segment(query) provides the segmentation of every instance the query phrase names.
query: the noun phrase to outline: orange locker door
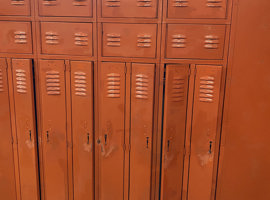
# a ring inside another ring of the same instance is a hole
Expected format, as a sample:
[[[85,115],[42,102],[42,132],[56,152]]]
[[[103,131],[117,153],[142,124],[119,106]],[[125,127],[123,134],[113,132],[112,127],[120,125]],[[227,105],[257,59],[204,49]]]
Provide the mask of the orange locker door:
[[[10,115],[9,96],[8,88],[7,71],[7,67],[5,59],[0,58],[0,131],[1,129],[0,135],[1,139],[0,140],[0,193],[2,199],[11,200],[16,200],[16,192],[14,168],[14,160],[12,144],[13,144]]]
[[[74,200],[93,200],[94,197],[93,192],[93,152],[93,137],[94,139],[93,130],[93,84],[92,63],[85,61],[71,61],[71,74],[72,96],[72,123],[73,145],[73,165],[74,187]]]
[[[126,57],[155,58],[156,54],[157,24],[126,24],[104,23],[102,32],[103,36],[102,53],[103,56],[111,56]]]
[[[92,56],[92,23],[76,23],[54,22],[42,22],[40,26],[41,26],[41,32],[42,54],[50,54],[79,55]]]
[[[183,58],[206,59],[222,59],[223,57],[224,46],[226,27],[225,25],[213,25],[183,24],[167,24],[167,39],[166,58]]]
[[[118,17],[127,17],[146,18],[156,18],[157,16],[157,5],[158,0],[102,0],[102,17],[109,17],[113,18]]]
[[[151,187],[152,155],[153,121],[154,93],[155,68],[155,64],[138,64],[132,63],[132,73],[131,96],[131,121],[130,152],[130,200],[149,200],[150,198]]]
[[[61,16],[70,17],[74,16],[83,17],[91,17],[92,15],[92,0],[39,0],[39,14],[42,16]]]
[[[161,196],[161,200],[177,200],[181,199],[183,169],[184,161],[184,153],[185,137],[186,123],[187,101],[188,90],[189,70],[189,65],[181,65],[166,65],[166,77],[164,99],[163,139],[163,152],[162,163]]]
[[[8,15],[19,16],[23,16],[30,15],[30,4],[29,0],[1,0],[0,15]]]
[[[13,79],[14,91],[15,106],[16,118],[16,123],[18,143],[19,159],[19,163],[21,190],[21,196],[22,200],[39,200],[38,183],[37,154],[36,139],[35,118],[33,85],[32,62],[30,59],[13,59],[12,62]]]
[[[216,141],[218,117],[218,111],[220,99],[219,100],[222,68],[221,66],[205,66],[201,65],[196,67],[197,68],[195,82],[193,113],[191,144],[190,167],[189,175],[188,200],[210,200],[212,191],[213,181],[214,159],[216,155],[218,147],[216,145],[217,141]]]
[[[68,190],[67,151],[66,119],[65,76],[65,65],[63,60],[40,60],[39,65],[40,96],[41,100],[41,115],[42,137],[43,173],[45,196],[45,200],[64,200],[68,199]]]
[[[0,39],[1,37],[0,44],[1,48],[0,49],[0,53],[32,53],[32,40],[31,27],[31,23],[29,22],[18,22],[4,21],[0,21],[0,28],[1,26],[0,33]]]
[[[125,117],[125,63],[117,63],[103,62],[100,67],[99,91],[100,91],[99,101],[100,109],[99,113],[100,117],[99,121],[100,125],[99,129],[100,153],[100,171],[99,175],[100,185],[100,200],[104,200],[115,199],[119,200],[123,199],[124,159],[124,144],[125,133],[124,129]]]
[[[168,0],[168,18],[206,18],[225,18],[226,14],[227,0]]]

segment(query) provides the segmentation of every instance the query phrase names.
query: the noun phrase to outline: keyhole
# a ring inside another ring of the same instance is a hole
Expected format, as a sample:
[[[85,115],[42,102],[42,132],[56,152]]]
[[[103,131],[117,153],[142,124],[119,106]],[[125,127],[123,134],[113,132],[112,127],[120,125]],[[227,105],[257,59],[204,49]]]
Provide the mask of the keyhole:
[[[46,134],[47,138],[47,142],[49,142],[49,131],[47,131]]]
[[[170,140],[168,140],[167,143],[167,150],[169,153],[170,145]]]
[[[105,145],[107,145],[107,135],[106,133],[104,137],[105,141]]]
[[[147,138],[147,149],[149,146],[149,137],[145,137]]]
[[[31,142],[32,140],[32,134],[30,129],[29,131],[29,138]]]
[[[91,143],[90,142],[90,135],[91,134],[87,133],[87,144]]]
[[[212,152],[212,146],[213,142],[212,141],[208,142],[210,143],[209,146],[209,154],[213,153]]]

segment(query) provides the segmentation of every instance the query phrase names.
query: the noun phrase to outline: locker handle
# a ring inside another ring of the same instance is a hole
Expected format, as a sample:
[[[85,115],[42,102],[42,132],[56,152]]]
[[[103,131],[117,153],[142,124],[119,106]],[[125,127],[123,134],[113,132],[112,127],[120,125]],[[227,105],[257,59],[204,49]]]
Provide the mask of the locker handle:
[[[32,134],[30,129],[29,131],[29,138],[31,142],[32,140]]]
[[[149,145],[149,137],[146,137],[147,141],[146,139],[147,146],[146,146],[148,149]]]
[[[209,154],[213,153],[212,152],[212,146],[213,142],[211,140],[209,143]]]
[[[47,142],[49,142],[49,131],[46,131],[46,134]]]
[[[87,143],[89,146],[90,142],[90,135],[91,134],[87,133]]]
[[[108,135],[106,134],[104,135],[105,145],[107,145],[107,141]]]

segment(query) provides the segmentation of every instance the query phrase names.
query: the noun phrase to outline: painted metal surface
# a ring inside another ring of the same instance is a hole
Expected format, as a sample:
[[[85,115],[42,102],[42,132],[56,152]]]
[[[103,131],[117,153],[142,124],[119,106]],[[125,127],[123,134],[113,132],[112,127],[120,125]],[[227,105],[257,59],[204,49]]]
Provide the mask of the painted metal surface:
[[[189,70],[189,65],[171,64],[166,66],[165,88],[164,97],[164,110],[163,133],[163,144],[162,167],[161,192],[161,200],[173,199],[171,200],[181,199],[182,195],[182,190],[183,170],[184,164],[185,142],[186,121],[187,105],[188,90]]]
[[[17,141],[18,145],[20,180],[21,200],[39,200],[39,187],[37,159],[37,141],[36,134],[35,115],[34,90],[33,85],[32,62],[30,59],[13,59],[12,62],[13,82],[14,98],[15,102],[16,124]]]
[[[226,25],[209,25],[187,24],[167,24],[167,31],[166,58],[177,58],[179,57],[184,58],[213,59],[222,59],[223,57]]]
[[[2,0],[1,2],[0,13],[0,17],[1,15],[4,16],[29,16],[30,14],[30,0]]]
[[[79,55],[92,56],[92,50],[92,23],[67,23],[63,22],[59,23],[51,22],[42,22],[40,26],[41,26],[41,31],[42,53],[45,54],[50,54]]]
[[[7,78],[7,65],[5,59],[1,58],[0,61],[0,127],[1,131],[0,150],[0,191],[3,199],[16,200],[16,195],[15,174],[13,148],[12,149],[13,143],[11,124],[11,117],[9,101],[8,81]]]
[[[156,54],[156,50],[157,26],[156,24],[128,24],[104,23],[102,27],[103,28],[102,35],[102,56],[116,57],[114,56],[124,57],[155,58]]]
[[[258,2],[247,0],[240,0],[235,3],[235,8],[232,28],[233,36],[231,42],[227,82],[222,135],[221,144],[221,153],[216,200],[251,200],[255,199],[266,200],[270,199],[270,193],[269,189],[270,183],[270,175],[269,171],[270,163],[269,156],[270,152],[269,139],[270,87],[269,87],[270,41],[269,37],[270,31],[269,23],[270,19],[269,9],[270,7],[270,2],[266,0]]]
[[[71,68],[72,102],[72,124],[73,146],[73,159],[74,193],[74,200],[94,200],[94,179],[93,181],[94,176],[93,165],[94,167],[93,158],[93,147],[94,134],[93,125],[93,67],[91,62],[83,61],[71,61]]]
[[[4,21],[0,21],[0,28],[1,26],[0,34],[0,38],[2,38],[0,41],[0,53],[32,53],[32,42],[31,23],[29,22],[24,22]]]
[[[136,200],[138,199],[143,200],[150,200],[151,184],[152,156],[153,128],[153,119],[154,97],[155,64],[142,64],[132,63],[131,98],[131,121],[130,144],[130,195],[129,200]]]
[[[102,0],[102,17],[109,17],[114,18],[119,17],[128,18],[132,17],[141,18],[155,18],[157,17],[157,13],[158,1],[156,0],[112,0]]]
[[[36,0],[38,1],[39,9],[39,14],[42,16],[66,16],[64,17],[72,16],[91,17],[92,15],[92,0]]]
[[[97,143],[100,145],[99,152],[100,171],[98,175],[100,180],[99,191],[99,200],[118,199],[123,199],[123,187],[124,171],[125,165],[124,167],[125,131],[125,63],[109,62],[103,62],[100,67],[99,92],[100,90],[99,97],[100,108],[99,125],[100,131]]]
[[[216,151],[216,145],[218,117],[220,95],[222,66],[214,66],[196,65],[196,72],[194,93],[193,114],[192,125],[191,142],[190,165],[189,174],[188,197],[189,200],[195,200],[200,199],[207,200],[211,198],[212,187],[213,183],[214,158]]]
[[[68,188],[67,149],[66,105],[65,76],[65,65],[63,60],[39,60],[39,67],[40,91],[41,108],[42,144],[41,146],[43,155],[43,172],[44,180],[45,200],[64,200],[68,199]]]

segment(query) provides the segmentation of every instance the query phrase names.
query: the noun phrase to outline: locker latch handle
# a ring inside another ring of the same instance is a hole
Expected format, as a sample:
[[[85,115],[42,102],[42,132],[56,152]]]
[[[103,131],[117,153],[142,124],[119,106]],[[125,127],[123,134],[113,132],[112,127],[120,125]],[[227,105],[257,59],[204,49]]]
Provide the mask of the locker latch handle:
[[[29,131],[29,138],[31,142],[32,140],[32,134],[30,129]]]
[[[209,143],[209,154],[213,153],[212,152],[212,146],[213,142],[211,140]]]
[[[49,131],[46,131],[47,142],[49,142]]]
[[[146,139],[147,146],[146,146],[148,149],[149,145],[149,137],[146,137],[147,141]]]
[[[90,142],[90,135],[91,134],[87,133],[87,143],[89,146]]]
[[[107,145],[107,141],[108,135],[106,134],[104,135],[105,145]]]

